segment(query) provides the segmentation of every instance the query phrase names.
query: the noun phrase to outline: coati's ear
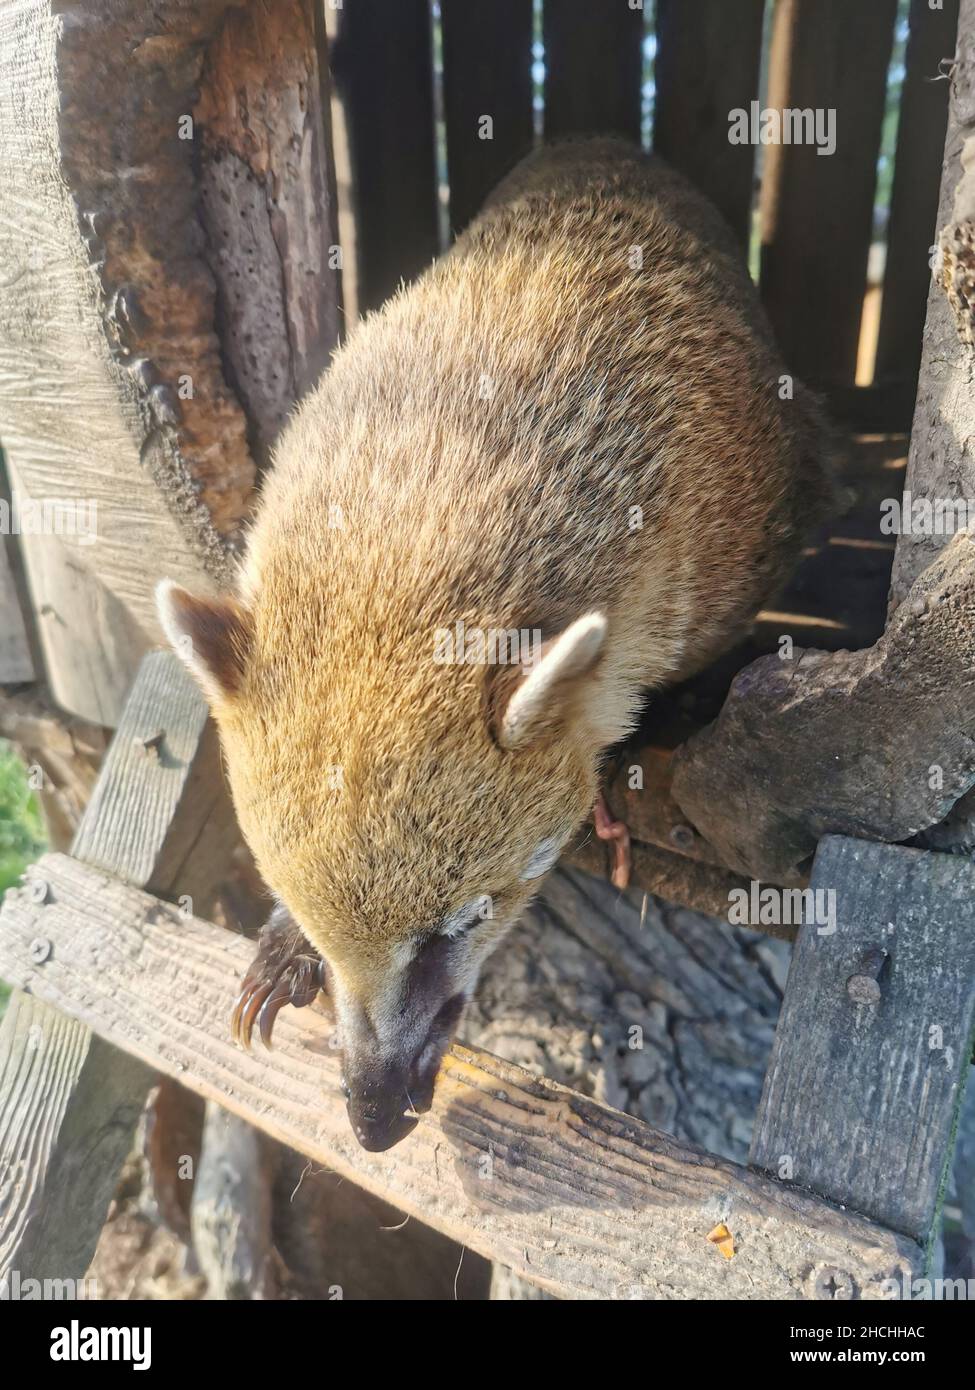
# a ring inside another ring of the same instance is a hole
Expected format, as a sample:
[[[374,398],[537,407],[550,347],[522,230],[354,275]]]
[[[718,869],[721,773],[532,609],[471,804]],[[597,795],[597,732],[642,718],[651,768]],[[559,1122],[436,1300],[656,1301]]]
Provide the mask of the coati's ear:
[[[161,625],[176,654],[181,657],[194,675],[211,703],[226,701],[238,693],[250,648],[252,631],[249,612],[235,599],[230,597],[211,598],[194,596],[171,580],[162,580],[156,587],[156,601]]]
[[[497,718],[496,729],[498,740],[502,747],[513,750],[526,746],[547,728],[559,721],[581,684],[587,677],[603,650],[608,626],[604,614],[593,612],[576,620],[557,637],[543,645],[541,659],[525,671]]]

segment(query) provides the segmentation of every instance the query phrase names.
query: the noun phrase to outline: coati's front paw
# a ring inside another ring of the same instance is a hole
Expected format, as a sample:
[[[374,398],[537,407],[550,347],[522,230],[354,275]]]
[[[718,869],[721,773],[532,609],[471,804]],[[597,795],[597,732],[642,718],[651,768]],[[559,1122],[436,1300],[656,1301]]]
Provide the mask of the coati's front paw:
[[[231,1022],[231,1034],[234,1041],[249,1049],[255,1022],[264,1045],[270,1047],[274,1022],[281,1009],[288,1003],[299,1009],[311,1004],[325,985],[326,970],[324,961],[307,942],[287,910],[279,906],[273,912],[261,931],[256,955],[244,978],[234,1006]]]

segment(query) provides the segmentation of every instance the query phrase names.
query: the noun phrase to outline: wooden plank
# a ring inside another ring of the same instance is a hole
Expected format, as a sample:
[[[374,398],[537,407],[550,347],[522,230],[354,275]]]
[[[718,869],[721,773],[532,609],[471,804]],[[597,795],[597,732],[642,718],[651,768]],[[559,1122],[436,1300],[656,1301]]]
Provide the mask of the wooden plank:
[[[795,950],[754,1136],[751,1163],[868,1216],[925,1244],[931,1234],[941,1187],[950,1158],[955,1122],[975,1040],[975,865],[965,858],[827,836],[817,851],[811,885],[814,892],[835,894],[835,931],[804,923]]]
[[[82,1277],[94,1249],[114,1182],[154,1075],[93,1038],[83,1019],[62,1019],[15,992],[10,1005],[17,1017],[0,1039],[0,1274],[17,1269],[23,1277]],[[74,855],[91,857],[99,873],[115,874],[163,893],[199,895],[220,876],[218,845],[229,846],[230,832],[220,840],[216,828],[234,824],[229,800],[194,794],[202,766],[209,784],[221,785],[213,745],[208,741],[206,704],[180,660],[170,653],[156,652],[146,657],[72,847]],[[88,1201],[68,1201],[62,1188],[66,1175],[78,1172],[79,1159],[96,1160],[101,1173],[88,1190]],[[39,959],[55,949],[41,933],[26,948]],[[53,892],[40,875],[34,881],[37,896]],[[17,971],[11,969],[9,983],[17,984]],[[169,825],[180,808],[173,833]]]
[[[227,0],[147,6],[132,0],[54,6],[49,0],[26,0],[26,4],[0,8],[0,176],[7,214],[0,223],[0,319],[0,428],[6,453],[30,495],[96,506],[99,543],[74,548],[74,559],[90,568],[149,634],[154,631],[153,582],[165,571],[193,588],[230,574],[224,538],[238,530],[254,481],[243,413],[225,384],[214,325],[215,287],[204,262],[193,173],[194,141],[179,138],[181,120],[192,111],[201,48],[217,28]],[[150,50],[155,58],[150,64],[132,63],[131,54]],[[178,399],[179,380],[192,383],[192,399]],[[24,121],[25,108],[39,113],[37,120]],[[113,92],[109,104],[95,92]]]
[[[929,260],[936,233],[941,164],[947,122],[949,82],[939,78],[941,61],[954,55],[958,17],[958,0],[944,0],[942,8],[932,8],[927,0],[912,0],[887,240],[887,251],[875,371],[876,380],[893,379],[900,384],[904,397],[913,403],[921,357],[923,327],[931,277]]]
[[[971,249],[975,211],[975,0],[960,0],[956,58],[951,74],[949,116],[937,221],[939,264],[929,290],[921,369],[905,488],[918,503],[960,498],[975,501],[975,454],[970,443],[975,434],[975,395],[971,386],[972,352],[975,341],[975,319],[972,312]],[[898,537],[891,588],[891,606],[901,601],[923,570],[951,539],[950,529],[918,526],[903,529]]]
[[[59,1279],[83,1276],[91,1258],[97,1233],[114,1191],[118,1172],[130,1149],[133,1135],[153,1073],[139,1060],[118,1052],[82,1024],[19,990],[10,1000],[0,1028],[0,1279],[18,1270],[22,1278]]]
[[[729,112],[748,109],[759,96],[764,0],[738,0],[733,6],[722,0],[657,0],[655,77],[656,91],[653,137],[655,151],[683,173],[715,202],[742,243],[747,245],[751,227],[756,148],[752,145],[729,143]]]
[[[545,54],[544,123],[546,139],[573,134],[621,134],[640,143],[644,20],[643,7],[634,8],[627,0],[606,0],[595,6],[588,0],[546,0],[542,16]]]
[[[46,683],[60,707],[87,721],[113,729],[117,725],[140,662],[150,644],[146,633],[122,601],[101,582],[96,571],[85,559],[100,544],[98,514],[94,500],[80,498],[69,504],[69,515],[77,509],[74,526],[87,528],[93,543],[78,544],[57,534],[28,532],[16,538],[30,605],[27,612],[35,630]],[[16,464],[8,464],[12,491],[21,506],[47,507],[53,499],[32,498]],[[111,528],[102,508],[103,522]]]
[[[168,838],[209,719],[206,702],[181,661],[169,652],[152,652],[145,658],[125,709],[124,718],[106,756],[103,768],[70,851],[75,857],[140,886],[152,884],[156,891],[166,893],[179,879],[169,855]],[[200,806],[196,831],[200,830],[211,807]],[[178,826],[181,840],[186,827]],[[164,863],[161,858],[164,848],[168,854]]]
[[[533,145],[532,80],[532,0],[493,0],[490,5],[471,5],[468,0],[441,0],[443,47],[443,94],[452,234],[456,236],[471,221],[495,185]]]
[[[58,1008],[72,1011],[101,1036],[256,1124],[276,1138],[557,1294],[572,1298],[817,1297],[823,1268],[842,1271],[863,1298],[879,1297],[924,1259],[916,1244],[806,1195],[672,1139],[629,1117],[495,1058],[455,1045],[444,1063],[432,1109],[409,1138],[384,1155],[360,1150],[347,1123],[330,1020],[317,1008],[284,1012],[277,1021],[274,1052],[241,1053],[231,1045],[226,1023],[233,982],[248,966],[251,944],[201,920],[184,921],[158,900],[64,856],[48,855],[31,872],[50,886],[46,904],[34,902],[29,885],[8,895],[0,917],[0,971]],[[706,1236],[721,1221],[734,1236],[736,1255],[727,1261]],[[32,961],[27,946],[41,934],[53,944],[45,962]]]
[[[333,228],[320,6],[311,0],[245,7],[222,0],[164,0],[147,7],[141,0],[29,1],[0,8],[0,177],[7,215],[0,221],[0,435],[21,484],[30,496],[97,512],[97,544],[58,535],[56,563],[46,537],[29,537],[32,574],[52,568],[55,612],[95,594],[100,625],[112,596],[128,620],[110,612],[109,654],[139,646],[126,685],[145,646],[158,635],[153,587],[165,575],[196,589],[229,585],[258,471],[283,417],[327,361],[338,331],[338,277],[330,262]],[[72,612],[42,628],[53,692],[67,710],[97,719],[97,698],[109,710],[114,686],[83,701],[76,633],[92,636]],[[67,648],[64,662],[50,660],[59,644]]]
[[[786,361],[802,378],[815,385],[853,384],[872,224],[876,171],[897,0],[778,0],[774,14],[767,107],[835,114],[835,152],[819,155],[816,143],[770,144],[766,147],[761,200],[762,236],[761,291]]]
[[[16,684],[34,680],[35,672],[18,590],[11,567],[8,552],[12,542],[8,535],[0,535],[0,684]]]
[[[436,256],[439,245],[435,164],[431,21],[428,0],[344,0],[331,55],[332,72],[344,110],[355,199],[358,305],[360,314],[374,308],[394,292],[401,279],[411,280]]]

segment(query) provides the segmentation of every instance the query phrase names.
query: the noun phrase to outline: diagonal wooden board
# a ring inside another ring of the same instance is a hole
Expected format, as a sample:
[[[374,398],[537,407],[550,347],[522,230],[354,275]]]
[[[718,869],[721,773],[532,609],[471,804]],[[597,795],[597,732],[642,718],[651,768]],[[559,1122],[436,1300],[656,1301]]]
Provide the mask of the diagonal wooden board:
[[[857,1297],[890,1297],[889,1284],[921,1271],[923,1254],[913,1242],[770,1179],[682,1144],[624,1115],[497,1059],[456,1046],[445,1061],[434,1106],[413,1134],[386,1155],[370,1155],[357,1147],[345,1116],[328,1018],[316,1010],[285,1011],[277,1021],[275,1051],[240,1052],[230,1042],[227,1021],[235,984],[250,962],[251,944],[203,920],[182,918],[173,907],[65,855],[47,855],[31,870],[26,887],[9,892],[0,915],[0,975],[86,1024],[108,1041],[254,1123],[278,1139],[563,1298],[813,1298],[851,1284]],[[734,1257],[727,1260],[707,1236],[722,1221],[734,1236]],[[41,964],[31,958],[30,943],[40,937],[52,943],[51,955]],[[40,878],[47,884],[46,902],[37,903],[30,884]]]
[[[970,859],[829,835],[820,842],[810,885],[815,892],[835,894],[835,932],[825,920],[803,923],[793,957],[752,1146],[752,1164],[851,1207],[923,1243],[929,1239],[951,1150],[958,1108],[971,1063],[975,1018],[975,868]]]

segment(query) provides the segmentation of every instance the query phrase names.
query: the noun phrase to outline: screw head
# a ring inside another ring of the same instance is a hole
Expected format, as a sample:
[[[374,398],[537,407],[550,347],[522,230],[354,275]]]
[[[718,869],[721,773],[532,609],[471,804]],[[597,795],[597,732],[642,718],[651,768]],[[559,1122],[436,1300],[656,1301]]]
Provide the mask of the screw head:
[[[847,992],[850,999],[856,1004],[874,1006],[879,1003],[881,996],[881,986],[876,979],[866,975],[857,974],[850,976],[847,982]]]
[[[49,888],[47,881],[41,878],[34,878],[30,880],[28,887],[28,895],[31,902],[40,905],[47,901]]]
[[[806,1283],[812,1298],[830,1301],[840,1301],[851,1300],[855,1297],[856,1291],[854,1280],[849,1273],[836,1267],[822,1265],[812,1269]]]
[[[695,839],[694,831],[689,826],[682,824],[676,824],[670,829],[669,836],[670,841],[678,850],[687,851],[693,848]]]
[[[30,958],[35,964],[44,964],[50,957],[53,949],[51,941],[46,938],[36,938],[30,942],[28,950]]]

